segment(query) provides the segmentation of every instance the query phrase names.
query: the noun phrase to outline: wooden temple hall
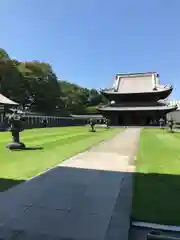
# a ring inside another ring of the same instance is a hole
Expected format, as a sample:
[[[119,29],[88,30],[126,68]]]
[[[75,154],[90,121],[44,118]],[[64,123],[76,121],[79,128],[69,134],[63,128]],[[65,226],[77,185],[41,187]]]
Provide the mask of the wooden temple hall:
[[[159,123],[159,119],[162,118],[166,121],[166,114],[177,109],[177,105],[169,105],[166,99],[171,93],[174,88],[170,85],[164,85],[160,83],[160,78],[158,74],[154,72],[148,72],[146,73],[115,74],[116,76],[112,88],[102,90],[101,92],[109,101],[109,105],[99,107],[98,110],[102,115],[110,120],[112,125],[155,125]]]

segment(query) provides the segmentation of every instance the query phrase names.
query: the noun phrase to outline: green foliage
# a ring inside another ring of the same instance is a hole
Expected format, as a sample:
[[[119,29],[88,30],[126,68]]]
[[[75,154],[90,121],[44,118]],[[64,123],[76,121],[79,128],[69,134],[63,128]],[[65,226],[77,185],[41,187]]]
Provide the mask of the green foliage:
[[[89,95],[88,90],[77,85],[66,81],[59,81],[59,85],[61,90],[62,90],[62,94],[61,97],[65,105],[65,106],[69,112],[79,114],[85,111],[85,108],[88,103],[88,99]]]
[[[0,48],[0,59],[10,59],[8,55],[4,49]]]
[[[34,95],[36,104],[35,107],[36,110],[39,111],[50,113],[55,111],[57,107],[61,105],[59,98],[60,94],[60,90],[56,75],[55,74],[52,69],[51,66],[45,63],[35,62],[25,62],[23,67],[21,66],[20,65],[21,68],[26,70],[23,74],[25,82],[26,88],[28,92]]]
[[[87,107],[91,106],[95,106],[101,103],[105,103],[106,101],[100,93],[95,89],[91,89],[83,88],[73,83],[66,81],[58,81],[56,74],[53,71],[52,67],[47,63],[35,61],[31,61],[21,62],[14,59],[10,59],[7,53],[2,49],[0,49],[0,92],[11,99],[21,103],[26,96],[27,92],[34,96],[34,105],[33,107],[34,111],[42,112],[46,113],[51,114],[58,111],[61,114],[74,113],[78,114],[82,114],[86,112]]]
[[[15,64],[13,60],[1,58],[0,61],[0,89],[1,93],[8,97],[9,97],[14,100],[19,100],[20,102],[24,95],[24,88],[23,77],[19,71],[17,69]]]
[[[67,81],[59,81],[60,90],[61,88],[62,90],[62,98],[64,102],[65,106],[68,110],[69,112],[78,114],[87,113],[97,113],[96,107],[101,103],[106,103],[107,100],[96,90],[95,89],[91,89],[83,88],[77,85],[78,84],[71,83]]]
[[[97,110],[97,106],[88,106],[86,109],[87,114],[98,114],[99,112]]]

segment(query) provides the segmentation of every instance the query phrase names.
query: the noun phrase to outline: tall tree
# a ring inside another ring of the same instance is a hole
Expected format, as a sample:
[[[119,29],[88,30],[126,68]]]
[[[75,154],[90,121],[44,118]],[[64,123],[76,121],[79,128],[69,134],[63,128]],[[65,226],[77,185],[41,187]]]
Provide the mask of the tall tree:
[[[49,64],[33,61],[35,62],[27,62],[21,63],[21,73],[23,74],[26,88],[29,93],[34,96],[35,104],[35,110],[50,113],[54,112],[54,111],[62,105],[61,100],[59,97],[61,91],[58,83],[57,78],[50,65]]]
[[[88,99],[89,93],[88,95],[88,90],[80,87],[80,86],[77,85],[66,81],[59,81],[60,88],[62,89],[62,98],[64,102],[65,106],[70,113],[76,113],[76,114],[85,112],[86,106]]]
[[[89,100],[89,106],[96,106],[102,103],[107,103],[107,101],[100,92],[99,92],[95,89],[91,88],[93,89],[90,89]]]
[[[76,84],[65,81],[58,81],[57,77],[52,68],[48,63],[41,62],[35,61],[31,61],[21,62],[10,58],[6,52],[2,49],[0,49],[0,92],[6,96],[22,104],[27,98],[28,95],[33,96],[34,100],[34,107],[33,105],[35,111],[43,112],[49,114],[53,114],[58,111],[62,114],[71,113],[82,114],[86,112],[88,106],[96,106],[101,103],[105,103],[106,99],[95,89],[90,89],[84,88]]]
[[[19,101],[23,98],[24,87],[23,82],[24,81],[23,77],[18,70],[14,61],[9,58],[8,54],[4,53],[6,52],[0,49],[0,92],[8,97],[9,97],[14,100]]]

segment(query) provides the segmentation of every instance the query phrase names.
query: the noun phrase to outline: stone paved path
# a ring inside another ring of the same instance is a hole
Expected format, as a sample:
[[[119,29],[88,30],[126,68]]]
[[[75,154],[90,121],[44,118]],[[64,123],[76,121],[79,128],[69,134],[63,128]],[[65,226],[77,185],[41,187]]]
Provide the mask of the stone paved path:
[[[132,184],[132,173],[133,161],[137,148],[140,130],[131,128],[126,130],[118,135],[114,138],[95,147],[90,150],[65,161],[55,168],[26,183],[17,186],[4,193],[0,197],[0,239],[37,240],[54,240],[58,239],[71,240],[104,240],[128,239],[128,234],[130,223]]]

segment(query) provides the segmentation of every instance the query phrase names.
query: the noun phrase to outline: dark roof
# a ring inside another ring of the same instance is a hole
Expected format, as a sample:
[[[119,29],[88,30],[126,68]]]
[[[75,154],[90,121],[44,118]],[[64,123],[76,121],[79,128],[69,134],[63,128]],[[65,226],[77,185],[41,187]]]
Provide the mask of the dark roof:
[[[159,111],[157,110],[176,110],[177,108],[177,106],[148,106],[150,107],[146,106],[140,107],[141,106],[135,107],[114,107],[108,106],[110,107],[103,107],[98,109],[101,111],[146,111],[150,110],[149,111],[155,110]]]
[[[146,83],[138,88],[137,90],[137,84],[136,89],[134,89],[136,84],[133,84],[125,82],[127,83],[125,85],[123,91],[119,87],[118,91],[115,91],[114,88],[106,89],[101,91],[103,94],[103,92],[109,94],[132,94],[147,93],[151,93],[168,91],[168,90],[172,89],[172,86],[170,85],[158,85],[156,88],[156,90],[152,88],[149,88],[148,84]],[[128,85],[128,84],[129,84],[129,88]]]

